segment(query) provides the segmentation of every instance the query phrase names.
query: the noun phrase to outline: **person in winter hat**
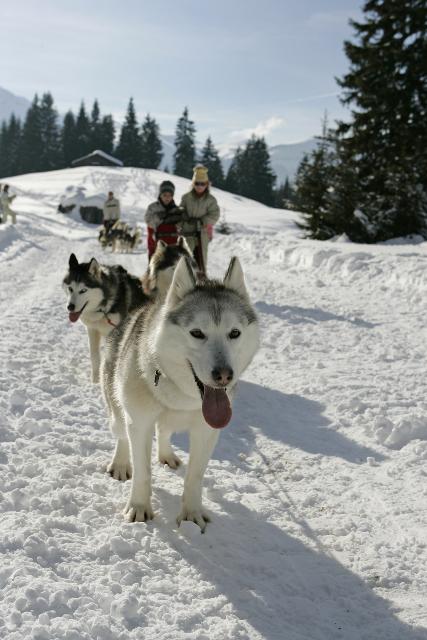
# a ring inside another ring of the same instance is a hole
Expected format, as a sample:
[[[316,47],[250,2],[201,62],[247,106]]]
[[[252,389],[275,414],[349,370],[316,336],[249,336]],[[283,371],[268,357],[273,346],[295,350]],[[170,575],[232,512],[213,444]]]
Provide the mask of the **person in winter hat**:
[[[149,205],[145,214],[145,221],[147,225],[147,243],[148,255],[149,261],[155,251],[158,239],[161,239],[168,244],[176,244],[178,239],[178,234],[177,224],[182,218],[182,212],[177,206],[174,200],[175,186],[170,180],[165,180],[160,184],[158,199]]]
[[[14,200],[16,196],[9,194],[9,185],[5,184],[3,188],[1,195],[2,221],[7,222],[8,215],[12,219],[12,224],[16,224],[16,214],[10,207],[10,203]]]
[[[179,226],[180,233],[185,236],[188,244],[193,253],[201,272],[206,273],[209,236],[208,231],[209,225],[214,225],[218,220],[220,216],[220,210],[216,198],[210,193],[209,184],[208,169],[202,165],[197,165],[194,169],[191,190],[183,196],[179,207],[184,210],[183,221]]]

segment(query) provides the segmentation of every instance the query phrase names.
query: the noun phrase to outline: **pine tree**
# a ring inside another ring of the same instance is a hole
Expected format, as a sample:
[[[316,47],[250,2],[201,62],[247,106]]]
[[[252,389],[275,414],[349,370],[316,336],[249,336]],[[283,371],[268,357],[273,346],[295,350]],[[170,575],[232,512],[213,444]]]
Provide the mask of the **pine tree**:
[[[213,186],[221,188],[224,186],[225,179],[222,164],[218,152],[213,145],[210,135],[206,141],[205,146],[203,147],[199,161],[208,169],[210,180]]]
[[[75,129],[77,156],[78,158],[86,155],[93,151],[91,147],[91,131],[90,122],[85,109],[84,103],[82,102],[77,116]]]
[[[349,159],[357,177],[360,200],[354,214],[365,230],[363,240],[376,241],[412,233],[427,233],[427,80],[425,71],[427,56],[427,6],[424,0],[370,0],[363,6],[364,22],[351,21],[357,42],[345,42],[345,52],[351,64],[350,71],[338,82],[343,89],[342,103],[352,107],[352,117],[349,123],[339,123],[338,134],[346,148],[345,160]]]
[[[235,152],[233,159],[228,170],[225,182],[225,189],[230,192],[241,195],[242,194],[241,183],[240,179],[241,173],[242,150],[239,146]]]
[[[332,187],[334,171],[335,157],[333,149],[326,137],[322,137],[317,147],[309,154],[305,154],[298,168],[295,183],[295,206],[303,215],[304,223],[300,226],[308,232],[309,237],[322,240],[330,238],[337,233],[337,229],[328,216],[328,195]]]
[[[95,99],[92,109],[91,113],[90,124],[90,145],[92,150],[103,150],[102,143],[103,142],[102,127],[100,110],[98,101],[99,100]]]
[[[248,142],[242,154],[239,169],[240,176],[239,177],[241,194],[270,206],[274,206],[274,185],[276,178],[271,167],[270,158],[267,145],[264,138],[259,138],[252,136]]]
[[[42,164],[41,160],[43,152],[43,146],[42,133],[39,98],[36,94],[29,109],[28,109],[23,127],[20,154],[21,152],[21,169],[23,173],[37,172],[42,170]]]
[[[132,97],[128,105],[126,117],[122,126],[118,144],[116,150],[117,157],[127,166],[140,167],[141,165],[141,138]]]
[[[160,138],[159,127],[156,121],[148,113],[142,125],[141,142],[141,165],[143,168],[158,169],[159,166],[163,157],[162,148],[162,143]]]
[[[275,192],[275,205],[277,208],[292,209],[294,204],[295,194],[292,186],[289,180],[289,177],[287,176],[284,183],[281,184]]]
[[[61,132],[61,141],[63,165],[67,167],[71,166],[72,161],[79,157],[79,150],[76,132],[76,121],[73,113],[70,109],[65,115]]]
[[[0,134],[0,177],[12,176],[21,173],[21,153],[20,155],[22,130],[21,122],[12,114],[8,123],[4,122],[2,124]]]
[[[42,97],[40,104],[40,121],[42,145],[42,151],[40,159],[41,170],[45,171],[59,168],[61,163],[61,149],[60,132],[58,124],[58,114],[54,106],[52,95],[46,92]]]
[[[100,127],[100,149],[109,154],[112,154],[114,150],[115,127],[112,115],[105,115],[102,119]]]
[[[195,135],[196,131],[193,121],[189,119],[188,107],[185,107],[183,114],[177,122],[175,138],[174,169],[174,174],[184,177],[191,178],[196,159],[195,148]]]

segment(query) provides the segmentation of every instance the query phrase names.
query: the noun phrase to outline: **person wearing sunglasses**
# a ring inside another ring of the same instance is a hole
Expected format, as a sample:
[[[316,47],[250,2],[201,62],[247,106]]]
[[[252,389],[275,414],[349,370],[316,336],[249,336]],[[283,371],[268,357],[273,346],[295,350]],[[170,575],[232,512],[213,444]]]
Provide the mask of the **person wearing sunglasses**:
[[[218,220],[220,215],[220,210],[216,198],[210,193],[208,172],[207,168],[202,165],[197,165],[194,170],[191,190],[182,196],[180,207],[183,211],[183,217],[179,227],[180,234],[184,235],[202,273],[206,274],[209,237],[208,232],[208,227],[215,224]]]

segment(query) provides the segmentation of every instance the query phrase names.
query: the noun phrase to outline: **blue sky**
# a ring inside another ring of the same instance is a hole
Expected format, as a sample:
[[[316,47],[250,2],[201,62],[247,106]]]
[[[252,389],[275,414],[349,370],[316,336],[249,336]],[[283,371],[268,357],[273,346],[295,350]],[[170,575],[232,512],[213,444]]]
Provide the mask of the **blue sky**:
[[[89,106],[97,96],[104,112],[112,112],[119,121],[123,116],[129,97],[133,96],[139,114],[151,113],[158,121],[163,133],[173,133],[177,119],[186,104],[196,124],[200,141],[210,133],[216,143],[230,144],[243,140],[252,132],[265,135],[270,144],[297,142],[319,133],[322,115],[327,109],[331,120],[346,115],[337,98],[338,88],[334,79],[347,71],[347,60],[343,52],[343,40],[353,35],[347,20],[360,17],[362,3],[358,0],[204,0],[158,0],[151,2],[144,0],[38,0],[16,0],[2,4],[0,47],[0,86],[31,99],[35,92],[51,91],[60,110],[77,109],[82,97]]]

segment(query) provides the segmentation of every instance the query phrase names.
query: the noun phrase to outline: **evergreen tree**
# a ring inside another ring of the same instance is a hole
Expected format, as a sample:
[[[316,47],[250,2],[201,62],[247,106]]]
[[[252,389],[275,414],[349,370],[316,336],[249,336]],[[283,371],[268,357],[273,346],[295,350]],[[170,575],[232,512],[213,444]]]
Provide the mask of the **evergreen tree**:
[[[195,129],[194,122],[190,120],[189,115],[188,108],[185,107],[183,114],[179,119],[176,126],[175,143],[174,164],[174,173],[180,176],[190,178],[192,177],[193,170],[195,163],[196,156],[195,151]]]
[[[239,146],[236,150],[232,161],[228,170],[225,182],[225,189],[232,193],[238,194],[242,194],[240,176],[240,172],[242,157],[242,150]]]
[[[12,114],[8,123],[4,122],[2,124],[0,134],[0,177],[12,176],[21,173],[21,158],[20,154],[22,130],[21,122]]]
[[[40,104],[40,120],[42,147],[42,151],[40,159],[41,170],[45,171],[59,168],[61,163],[61,149],[60,132],[58,124],[58,115],[54,105],[51,93],[45,93],[42,97]]]
[[[338,82],[343,89],[343,103],[352,107],[352,117],[349,123],[340,123],[338,133],[345,151],[344,161],[350,160],[347,178],[353,169],[358,181],[359,202],[353,213],[364,228],[363,240],[376,241],[412,233],[427,233],[427,77],[425,72],[427,56],[427,6],[424,0],[370,0],[364,3],[364,22],[351,21],[357,42],[345,42],[345,52],[351,64],[350,71]],[[342,192],[346,188],[341,184]]]
[[[71,166],[71,162],[79,157],[79,149],[76,132],[76,121],[73,113],[70,109],[65,115],[61,132],[61,144],[63,165],[67,167]]]
[[[86,155],[92,151],[91,144],[91,129],[90,122],[85,109],[84,103],[82,102],[77,116],[75,129],[77,156],[78,158]]]
[[[23,128],[20,152],[21,156],[21,169],[23,173],[42,171],[42,163],[43,145],[39,98],[36,94],[30,107],[27,112]]]
[[[142,125],[141,144],[142,149],[141,154],[141,166],[145,168],[156,169],[159,167],[163,156],[162,151],[162,145],[159,132],[159,127],[156,121],[147,114],[147,115]]]
[[[248,142],[242,154],[239,169],[239,177],[241,194],[270,206],[274,206],[274,185],[276,178],[271,167],[270,158],[267,145],[264,138],[259,138],[253,135]]]
[[[127,166],[140,167],[141,165],[141,138],[140,134],[132,97],[129,102],[125,120],[122,126],[118,144],[116,150],[117,157]]]
[[[320,139],[319,145],[309,154],[305,154],[298,168],[295,183],[295,207],[303,214],[304,222],[301,226],[308,232],[310,237],[322,240],[330,238],[338,232],[328,214],[328,195],[332,187],[334,171],[335,155],[330,143],[325,136]]]
[[[103,140],[103,136],[101,118],[100,110],[98,100],[95,99],[92,109],[91,113],[90,124],[90,145],[92,150],[103,150],[102,145]]]
[[[114,149],[115,127],[112,115],[105,115],[102,119],[100,129],[101,136],[100,141],[100,146],[99,148],[109,154],[113,153]]]
[[[281,184],[275,192],[275,205],[277,208],[292,209],[294,204],[295,194],[292,186],[289,180],[289,178],[287,175],[285,182]]]
[[[206,141],[205,146],[203,147],[199,161],[208,169],[210,180],[214,186],[221,188],[224,186],[225,179],[224,178],[224,173],[221,161],[218,152],[213,145],[210,135]]]

